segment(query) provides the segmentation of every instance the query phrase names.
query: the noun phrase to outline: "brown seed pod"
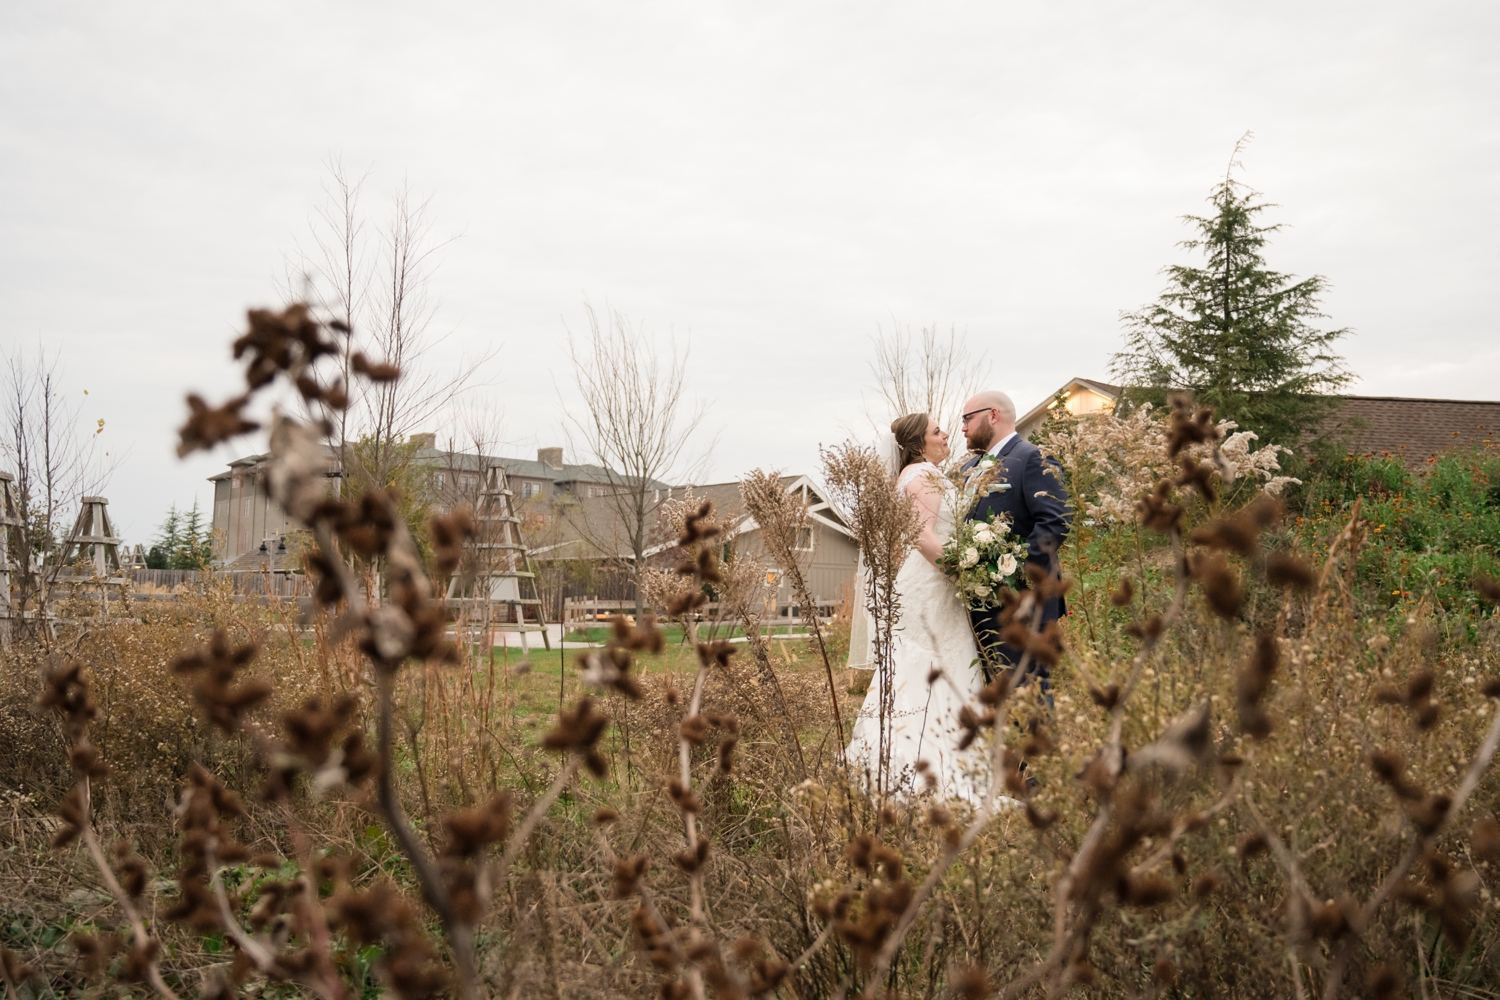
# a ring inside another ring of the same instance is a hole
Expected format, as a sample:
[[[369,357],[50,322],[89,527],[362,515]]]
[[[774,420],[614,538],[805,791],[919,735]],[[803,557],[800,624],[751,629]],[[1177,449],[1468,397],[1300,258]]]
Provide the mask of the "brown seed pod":
[[[1128,905],[1142,907],[1153,907],[1169,901],[1176,895],[1176,889],[1166,877],[1153,872],[1139,875],[1127,879],[1122,901]]]
[[[1482,860],[1500,860],[1500,823],[1491,816],[1485,816],[1475,822],[1471,836],[1471,849],[1474,855]]]
[[[1058,818],[1059,814],[1056,810],[1049,809],[1045,810],[1038,809],[1032,802],[1028,801],[1025,804],[1025,813],[1028,824],[1035,830],[1045,830],[1052,826]]]
[[[350,358],[350,368],[370,381],[376,383],[392,382],[399,378],[400,371],[397,366],[383,362],[372,362],[361,352],[355,352]]]
[[[116,861],[116,867],[121,885],[132,899],[139,898],[144,891],[148,878],[148,868],[144,859],[136,855],[129,841],[121,839],[114,846]]]
[[[954,995],[965,1000],[981,1000],[991,995],[992,991],[990,976],[982,966],[972,965],[955,970],[950,977],[950,984]]]
[[[1366,979],[1366,989],[1371,1000],[1405,1000],[1406,994],[1399,974],[1385,962],[1378,962],[1370,969]]]
[[[1315,578],[1310,568],[1301,559],[1289,552],[1279,551],[1268,554],[1264,566],[1264,572],[1267,582],[1274,586],[1287,587],[1301,591],[1309,590],[1315,585]]]
[[[700,714],[685,718],[679,725],[679,736],[691,745],[697,747],[703,746],[706,740],[708,728],[708,720]]]
[[[1153,490],[1136,502],[1137,515],[1142,527],[1165,534],[1175,530],[1184,512],[1183,508],[1170,502],[1173,486],[1169,480],[1161,480]]]
[[[614,866],[613,875],[614,882],[613,887],[614,898],[619,899],[627,898],[635,893],[640,880],[645,874],[649,866],[649,857],[643,854],[632,857],[617,859]]]
[[[1269,844],[1265,836],[1257,832],[1251,832],[1242,837],[1237,846],[1237,853],[1241,860],[1242,865],[1246,864],[1251,859],[1269,850]]]
[[[722,668],[727,668],[729,659],[736,651],[734,645],[727,640],[715,640],[709,643],[698,643],[697,652],[701,663],[705,666],[716,664]]]
[[[190,394],[185,398],[189,409],[189,418],[179,429],[178,456],[182,457],[199,450],[207,450],[226,440],[260,429],[261,425],[242,416],[241,411],[251,402],[248,395],[237,396],[216,408],[209,406],[203,398],[195,394]]]
[[[1244,599],[1237,576],[1221,553],[1215,552],[1199,556],[1191,561],[1191,574],[1199,583],[1205,598],[1211,609],[1222,618],[1233,619],[1238,615]]]
[[[1105,710],[1112,710],[1118,702],[1120,693],[1120,688],[1118,684],[1110,683],[1102,690],[1095,688],[1089,688],[1089,694],[1094,703]]]

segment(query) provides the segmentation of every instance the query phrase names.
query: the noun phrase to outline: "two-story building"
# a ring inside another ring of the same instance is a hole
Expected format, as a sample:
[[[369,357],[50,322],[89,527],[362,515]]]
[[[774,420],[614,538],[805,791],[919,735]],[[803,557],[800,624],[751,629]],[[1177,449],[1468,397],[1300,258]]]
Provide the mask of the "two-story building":
[[[424,501],[439,510],[477,499],[484,470],[497,463],[504,467],[518,507],[532,507],[534,517],[547,518],[545,501],[604,496],[615,489],[621,478],[599,465],[564,462],[562,447],[538,448],[536,460],[483,455],[438,447],[434,434],[413,434],[409,439],[407,482],[424,491]],[[298,528],[264,491],[268,454],[257,454],[233,460],[225,471],[209,478],[214,485],[213,522],[216,561],[224,567],[246,558],[253,562],[284,549],[285,536]],[[326,472],[330,493],[336,492],[343,473],[337,450],[328,446]],[[652,483],[653,488],[667,485]]]

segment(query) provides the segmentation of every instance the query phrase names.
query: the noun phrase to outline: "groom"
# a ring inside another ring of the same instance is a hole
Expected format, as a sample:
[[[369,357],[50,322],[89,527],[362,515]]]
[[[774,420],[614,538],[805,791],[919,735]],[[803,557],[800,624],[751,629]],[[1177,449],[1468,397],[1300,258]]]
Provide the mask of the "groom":
[[[962,429],[973,456],[962,468],[967,482],[988,470],[993,472],[987,492],[972,505],[968,520],[986,520],[995,515],[1008,515],[1011,532],[1028,541],[1028,561],[1055,576],[1061,572],[1056,554],[1069,532],[1068,498],[1060,464],[1016,433],[1014,404],[1005,393],[992,390],[978,393],[964,405]],[[1000,640],[994,609],[970,611],[986,677],[1020,662],[1021,651]],[[1043,607],[1041,625],[1057,620],[1066,610],[1062,597],[1048,600]],[[1043,693],[1050,689],[1048,668],[1035,663],[1029,671],[1041,676]]]

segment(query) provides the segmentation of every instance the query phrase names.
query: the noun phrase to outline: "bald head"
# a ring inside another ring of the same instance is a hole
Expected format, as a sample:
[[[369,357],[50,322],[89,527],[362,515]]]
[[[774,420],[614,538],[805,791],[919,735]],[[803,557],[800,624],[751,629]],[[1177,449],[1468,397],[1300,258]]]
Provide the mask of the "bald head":
[[[1016,416],[1016,410],[1013,402],[1007,394],[998,390],[984,390],[973,396],[964,407],[964,413],[968,413],[978,409],[994,409],[998,411],[1001,418],[1009,423],[1013,430]]]
[[[962,428],[971,451],[986,451],[995,441],[1003,438],[1015,430],[1016,410],[1013,402],[1007,394],[998,390],[985,390],[976,394],[965,403],[963,410],[965,418]]]

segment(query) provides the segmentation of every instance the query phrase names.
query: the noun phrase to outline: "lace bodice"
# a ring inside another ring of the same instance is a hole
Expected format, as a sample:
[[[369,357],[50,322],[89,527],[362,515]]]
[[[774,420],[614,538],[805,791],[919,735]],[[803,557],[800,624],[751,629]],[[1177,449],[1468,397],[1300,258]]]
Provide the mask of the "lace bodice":
[[[908,486],[920,477],[926,477],[932,482],[936,483],[943,491],[943,501],[939,509],[937,519],[933,526],[933,533],[940,543],[946,543],[953,532],[955,524],[955,506],[958,495],[957,489],[935,464],[925,461],[906,466],[901,472],[897,481],[897,490],[900,495],[906,496]]]

